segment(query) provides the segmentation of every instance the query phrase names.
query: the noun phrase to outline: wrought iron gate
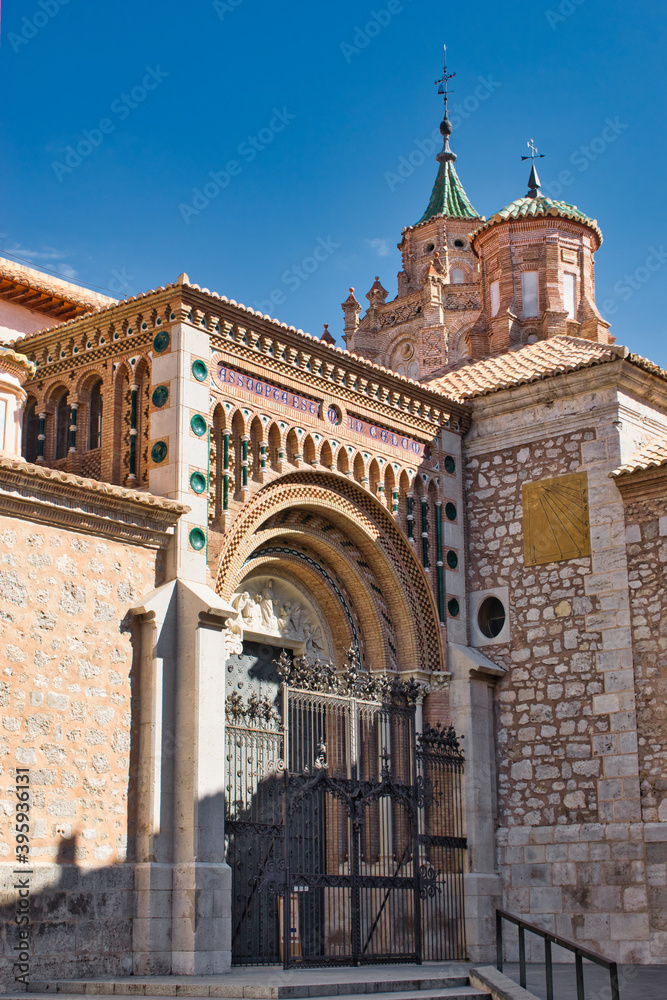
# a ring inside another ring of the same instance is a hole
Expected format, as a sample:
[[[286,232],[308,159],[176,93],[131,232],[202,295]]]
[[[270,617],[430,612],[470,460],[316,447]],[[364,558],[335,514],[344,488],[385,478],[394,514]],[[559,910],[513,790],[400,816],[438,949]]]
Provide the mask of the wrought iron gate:
[[[246,701],[235,692],[227,701],[228,786],[227,853],[233,876],[232,951],[234,964],[282,964],[286,967],[465,959],[463,908],[462,756],[453,730],[431,729],[415,733],[417,685],[357,673],[354,661],[342,677],[324,664],[309,665],[283,654],[276,665],[282,685],[280,699],[254,694]]]

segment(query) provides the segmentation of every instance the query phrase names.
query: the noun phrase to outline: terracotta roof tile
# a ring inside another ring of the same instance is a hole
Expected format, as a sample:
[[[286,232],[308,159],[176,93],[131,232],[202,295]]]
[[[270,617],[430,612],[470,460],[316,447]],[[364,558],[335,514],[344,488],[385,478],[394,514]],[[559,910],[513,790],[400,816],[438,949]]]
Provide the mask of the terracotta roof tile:
[[[0,370],[4,370],[13,374],[19,378],[31,377],[33,376],[37,366],[32,362],[23,354],[17,352],[3,344],[0,344]]]
[[[471,234],[470,240],[473,245],[476,237],[493,226],[506,221],[529,219],[549,216],[556,217],[562,217],[586,224],[595,232],[600,244],[602,243],[602,234],[595,220],[589,218],[575,206],[538,194],[534,197],[528,196],[517,199],[487,220]]]
[[[428,384],[450,398],[459,402],[496,391],[532,382],[625,357],[643,367],[649,364],[642,359],[628,353],[625,348],[600,344],[586,340],[560,336],[499,355],[474,362],[463,361],[439,370]],[[663,377],[667,378],[667,373],[654,366]]]
[[[639,451],[626,463],[615,470],[609,475],[612,479],[627,474],[640,471],[645,471],[667,465],[667,437],[665,439],[655,442],[649,444]]]
[[[0,278],[44,293],[86,309],[95,310],[105,306],[116,304],[117,300],[110,296],[106,296],[13,261],[0,257]]]

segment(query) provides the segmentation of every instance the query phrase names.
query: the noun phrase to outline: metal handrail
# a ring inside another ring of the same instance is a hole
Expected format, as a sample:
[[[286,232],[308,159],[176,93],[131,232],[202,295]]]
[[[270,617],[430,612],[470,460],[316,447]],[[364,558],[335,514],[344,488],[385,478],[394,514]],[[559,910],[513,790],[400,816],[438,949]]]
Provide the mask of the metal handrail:
[[[545,941],[545,964],[547,1000],[554,1000],[552,954],[550,947],[554,944],[573,952],[575,956],[577,1000],[585,1000],[583,964],[584,958],[608,969],[610,974],[611,1000],[620,1000],[617,963],[608,960],[594,952],[581,947],[574,942],[546,931],[502,909],[496,909],[496,964],[498,971],[503,972],[503,919],[515,924],[519,930],[519,948],[520,982],[521,987],[526,988],[525,931],[535,934]]]

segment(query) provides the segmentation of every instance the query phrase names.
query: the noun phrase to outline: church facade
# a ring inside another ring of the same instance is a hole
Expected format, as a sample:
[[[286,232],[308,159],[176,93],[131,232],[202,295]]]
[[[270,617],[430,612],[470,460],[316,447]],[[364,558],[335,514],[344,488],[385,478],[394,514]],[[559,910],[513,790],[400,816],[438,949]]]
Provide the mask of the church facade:
[[[402,268],[394,301],[375,279],[364,318],[353,289],[344,304],[346,351],[191,283],[188,277],[119,303],[0,261],[2,409],[0,623],[4,653],[2,700],[4,974],[9,984],[26,964],[31,982],[88,975],[222,972],[234,963],[378,960],[402,927],[404,958],[492,958],[497,905],[622,962],[667,962],[667,648],[664,565],[667,548],[667,373],[614,342],[595,305],[594,257],[602,238],[596,223],[574,207],[542,197],[534,171],[528,193],[486,221],[476,213],[457,175],[445,116],[436,183],[424,217],[401,234]],[[25,866],[32,900],[28,936],[16,922],[16,872]],[[29,841],[19,829],[16,809],[29,802]]]

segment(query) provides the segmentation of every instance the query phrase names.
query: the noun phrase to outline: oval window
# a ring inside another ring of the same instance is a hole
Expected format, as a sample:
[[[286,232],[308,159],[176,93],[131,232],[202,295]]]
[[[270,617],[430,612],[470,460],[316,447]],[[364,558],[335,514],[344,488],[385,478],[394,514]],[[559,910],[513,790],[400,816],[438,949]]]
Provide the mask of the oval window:
[[[501,601],[496,596],[489,596],[482,603],[478,611],[478,626],[480,630],[485,637],[490,639],[495,638],[500,634],[505,624],[506,618],[506,611]]]

